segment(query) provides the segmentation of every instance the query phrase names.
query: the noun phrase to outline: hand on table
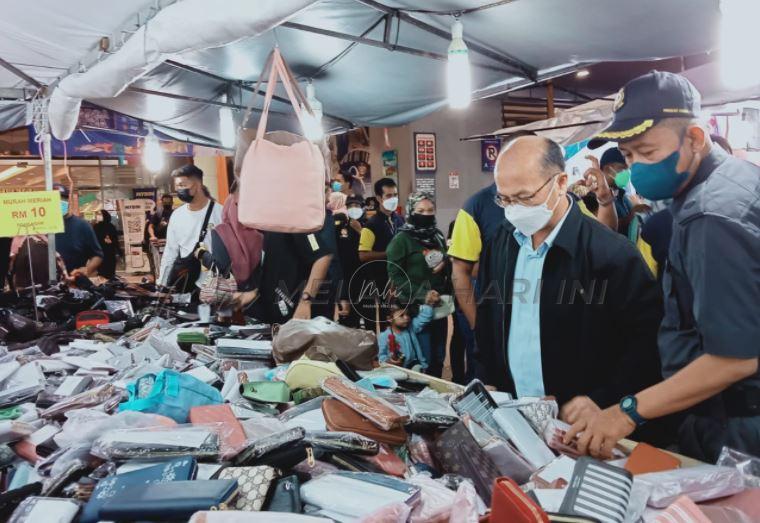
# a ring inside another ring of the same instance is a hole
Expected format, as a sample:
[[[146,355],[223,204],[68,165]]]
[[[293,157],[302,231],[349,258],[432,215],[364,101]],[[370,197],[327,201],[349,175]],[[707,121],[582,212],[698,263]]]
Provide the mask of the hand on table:
[[[587,396],[577,396],[563,405],[560,410],[559,416],[561,420],[571,425],[581,419],[589,418],[601,411],[601,410],[593,400]]]
[[[621,410],[617,404],[594,414],[583,414],[572,426],[564,438],[564,443],[569,444],[574,438],[578,437],[576,445],[578,450],[581,455],[589,454],[597,459],[608,459],[612,457],[612,451],[619,440],[625,438],[635,430],[636,426],[632,419]]]

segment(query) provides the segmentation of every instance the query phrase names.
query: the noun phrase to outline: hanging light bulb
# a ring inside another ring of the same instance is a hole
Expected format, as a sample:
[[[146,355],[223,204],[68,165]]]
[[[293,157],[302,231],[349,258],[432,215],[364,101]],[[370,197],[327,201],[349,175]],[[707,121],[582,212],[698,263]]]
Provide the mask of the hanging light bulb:
[[[156,173],[164,167],[164,155],[158,139],[154,133],[153,126],[148,123],[148,135],[144,138],[143,155],[143,164],[148,171]]]
[[[756,21],[760,15],[760,4],[755,0],[721,0],[720,5],[721,14],[720,33],[720,68],[722,81],[726,87],[733,88],[749,87],[760,84],[760,69],[753,65],[752,60],[747,60],[748,54],[752,52],[749,46],[747,37],[755,32]]]
[[[236,129],[232,109],[231,107],[223,106],[219,108],[219,124],[220,140],[222,147],[229,149],[233,148],[236,143]],[[224,95],[222,100],[226,103],[228,96]]]
[[[471,76],[468,52],[468,49],[463,39],[463,24],[457,19],[452,26],[452,39],[448,49],[448,57],[446,74],[448,102],[451,108],[459,109],[467,107],[471,101]]]
[[[311,141],[320,141],[324,136],[324,132],[322,126],[322,117],[323,115],[321,102],[315,97],[315,89],[313,83],[309,82],[306,89],[307,100],[312,110],[311,115],[302,104],[301,111],[302,116],[301,121],[305,137]]]

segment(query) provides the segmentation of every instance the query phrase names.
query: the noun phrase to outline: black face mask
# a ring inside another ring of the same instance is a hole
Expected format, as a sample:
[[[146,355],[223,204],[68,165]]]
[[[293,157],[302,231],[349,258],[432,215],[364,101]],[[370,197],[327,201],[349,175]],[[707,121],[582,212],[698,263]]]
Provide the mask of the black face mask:
[[[182,201],[186,203],[189,203],[193,201],[194,197],[191,193],[189,189],[178,189],[177,194],[178,198]]]
[[[429,215],[413,214],[408,218],[411,224],[418,228],[428,228],[436,226],[436,219],[435,215]]]

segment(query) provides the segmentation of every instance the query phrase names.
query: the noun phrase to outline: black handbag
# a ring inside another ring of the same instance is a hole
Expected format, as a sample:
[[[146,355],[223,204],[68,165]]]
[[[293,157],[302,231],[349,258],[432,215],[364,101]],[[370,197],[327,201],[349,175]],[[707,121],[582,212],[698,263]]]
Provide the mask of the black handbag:
[[[211,200],[207,210],[198,240],[189,255],[177,258],[172,265],[167,282],[169,287],[176,293],[187,293],[192,292],[195,288],[195,284],[201,273],[201,263],[195,255],[197,248],[204,240],[206,236],[211,215],[215,202]]]

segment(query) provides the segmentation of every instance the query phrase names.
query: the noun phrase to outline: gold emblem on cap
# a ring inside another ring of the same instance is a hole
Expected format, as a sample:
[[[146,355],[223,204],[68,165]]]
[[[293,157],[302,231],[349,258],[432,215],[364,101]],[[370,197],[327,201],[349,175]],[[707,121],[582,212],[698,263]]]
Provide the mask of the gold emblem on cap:
[[[615,99],[613,103],[613,112],[616,112],[620,110],[624,104],[625,100],[625,92],[624,88],[621,88],[618,92]]]

